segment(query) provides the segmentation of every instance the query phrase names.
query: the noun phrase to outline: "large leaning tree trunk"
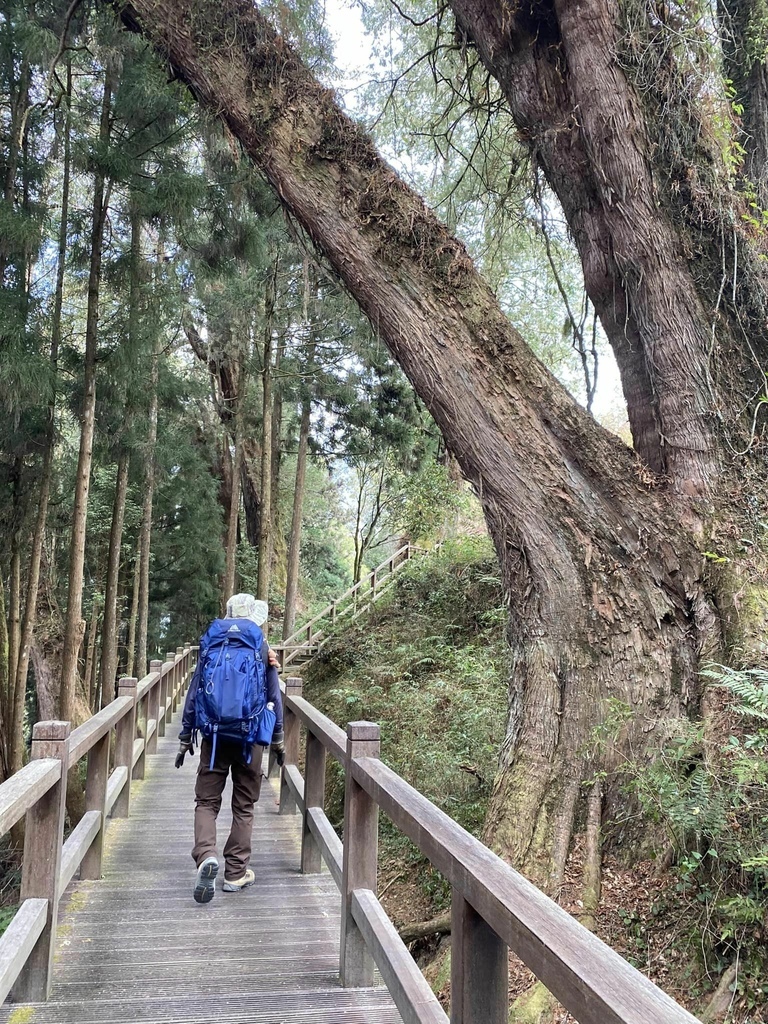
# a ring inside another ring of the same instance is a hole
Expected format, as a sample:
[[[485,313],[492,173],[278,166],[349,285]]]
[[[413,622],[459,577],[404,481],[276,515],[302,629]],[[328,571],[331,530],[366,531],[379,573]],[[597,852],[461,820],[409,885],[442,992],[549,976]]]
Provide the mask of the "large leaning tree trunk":
[[[632,0],[541,0],[511,7],[488,0],[450,0],[457,23],[503,91],[521,135],[560,201],[582,261],[586,289],[601,319],[619,364],[635,447],[649,467],[683,495],[712,495],[733,452],[750,448],[755,398],[765,392],[768,328],[764,265],[751,245],[711,128],[702,119],[719,101],[712,94],[712,77],[687,75],[680,62],[677,30],[666,24],[663,6]],[[749,127],[759,148],[765,128],[759,124],[763,93],[737,82],[749,110]],[[738,46],[748,1],[732,0],[723,6],[733,12],[731,52]],[[718,115],[726,123],[730,112],[723,98]],[[766,68],[757,61],[751,75],[758,81]]]
[[[606,697],[621,698],[637,711],[626,732],[637,749],[657,741],[662,719],[698,708],[697,667],[703,644],[720,642],[702,582],[702,559],[692,532],[680,522],[696,521],[688,500],[676,492],[706,492],[713,474],[709,417],[691,409],[685,388],[675,399],[685,426],[672,435],[703,451],[692,475],[675,488],[651,481],[639,457],[594,421],[540,363],[504,315],[462,246],[381,159],[367,136],[351,122],[249,0],[138,0],[118,5],[128,26],[145,32],[202,104],[221,116],[291,212],[316,242],[388,345],[440,427],[447,444],[480,497],[501,564],[510,613],[509,638],[512,654],[508,734],[492,809],[493,840],[499,850],[541,882],[551,884],[561,870],[588,755],[588,743]],[[674,403],[671,390],[659,398],[666,416]],[[673,458],[668,469],[673,481],[681,470]]]

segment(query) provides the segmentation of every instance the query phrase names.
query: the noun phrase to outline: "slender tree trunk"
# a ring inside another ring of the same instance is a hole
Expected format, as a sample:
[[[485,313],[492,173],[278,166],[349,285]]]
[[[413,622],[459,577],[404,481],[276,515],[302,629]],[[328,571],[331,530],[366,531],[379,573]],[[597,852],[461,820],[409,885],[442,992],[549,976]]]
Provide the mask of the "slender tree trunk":
[[[273,270],[267,280],[265,294],[265,320],[263,354],[262,452],[260,528],[258,559],[257,598],[268,602],[271,569],[272,489],[272,450],[273,446],[272,429],[273,420],[272,377],[272,340],[276,282],[278,261],[276,257]]]
[[[97,646],[95,650],[91,668],[91,675],[87,682],[87,686],[90,697],[90,707],[95,714],[102,707],[102,698],[100,684],[100,648]]]
[[[280,491],[283,460],[282,432],[283,426],[283,404],[282,389],[279,373],[284,347],[282,340],[276,346],[273,373],[273,396],[272,427],[271,492],[270,496],[271,524],[269,547],[270,572],[273,585],[279,580],[282,585],[283,572],[287,557],[287,552],[280,511]]]
[[[125,520],[125,508],[128,491],[128,474],[130,467],[130,455],[126,447],[121,447],[118,462],[110,535],[110,550],[106,567],[106,580],[104,586],[104,613],[101,631],[101,651],[98,686],[101,703],[110,703],[117,695],[119,616],[120,559],[123,543],[123,527]],[[130,217],[131,225],[130,286],[128,300],[128,343],[134,353],[137,347],[140,312],[141,282],[141,235],[142,223],[136,202],[132,200]],[[134,402],[131,396],[126,396],[129,406],[127,416],[132,418]]]
[[[221,606],[223,615],[226,609],[227,600],[236,592],[236,560],[238,523],[240,506],[242,455],[242,434],[241,413],[239,407],[240,399],[238,399],[238,408],[235,418],[234,457],[232,463],[230,498],[229,504],[224,577],[223,581]]]
[[[279,374],[284,346],[280,340],[276,346],[273,370],[273,383],[272,426],[271,430],[272,442],[271,477],[272,488],[271,505],[274,512],[278,503],[280,473],[283,453],[282,446],[283,400],[282,389],[279,383]]]
[[[72,77],[71,59],[67,60],[65,113],[61,134],[63,142],[63,174],[54,305],[51,332],[51,346],[50,355],[52,392],[48,408],[37,512],[29,564],[24,615],[21,632],[11,731],[11,754],[12,772],[22,767],[23,745],[23,719],[31,643],[36,622],[41,563],[53,471],[58,356],[61,339],[64,280],[67,242],[71,163],[71,144],[70,140]]]
[[[21,626],[20,618],[21,572],[21,550],[19,534],[17,530],[12,537],[11,550],[9,596],[9,677],[13,680],[17,678],[20,650]]]
[[[131,606],[129,618],[127,652],[126,675],[133,676],[136,647],[136,640],[141,582],[142,548],[142,531],[140,530],[137,540],[137,547],[135,555]]]
[[[147,644],[149,597],[149,574],[153,501],[155,476],[155,452],[157,440],[159,352],[159,341],[153,352],[151,366],[149,424],[145,452],[145,467],[144,494],[141,525],[140,593],[138,610],[136,674],[142,678],[147,673]]]
[[[118,462],[109,545],[107,571],[105,585],[105,598],[102,634],[100,676],[100,687],[103,703],[109,703],[116,695],[117,654],[118,634],[118,593],[121,549],[128,483],[130,457],[127,449],[121,449]]]
[[[10,107],[10,122],[7,127],[8,139],[8,156],[5,162],[3,181],[3,195],[7,204],[13,207],[16,191],[16,178],[19,162],[26,140],[26,129],[22,129],[22,121],[29,104],[30,70],[29,62],[25,56],[22,60],[16,88],[7,99]],[[4,236],[0,236],[0,281],[4,280],[6,271],[12,259],[10,248]],[[19,287],[24,287],[23,276],[20,273]]]
[[[242,474],[243,504],[247,540],[250,545],[258,549],[261,531],[262,507],[258,475],[258,468],[262,462],[258,446],[252,439],[243,438],[243,470]]]
[[[358,486],[354,538],[353,584],[360,582],[363,553],[363,519],[365,504],[365,491],[367,483],[367,465],[364,463],[362,471],[358,468]]]
[[[0,711],[0,782],[5,781],[9,774],[11,738],[11,733],[9,726],[12,716],[13,695],[10,682],[8,633],[6,613],[5,592],[5,586],[2,572],[0,572]]]
[[[99,606],[98,598],[93,596],[91,619],[89,626],[83,677],[86,693],[91,711],[95,711],[94,704],[93,670],[96,651],[96,641],[98,630]]]
[[[62,720],[70,720],[73,712],[77,677],[78,655],[83,636],[82,608],[83,578],[87,513],[95,420],[96,394],[96,356],[98,340],[98,311],[104,227],[106,214],[105,191],[105,178],[102,170],[97,170],[95,177],[92,213],[91,248],[85,340],[84,388],[79,455],[76,478],[69,563],[68,594],[62,661],[59,715]],[[113,73],[108,66],[105,76],[99,135],[100,143],[106,147],[109,141],[110,113]]]
[[[304,495],[306,476],[308,446],[310,430],[311,404],[309,397],[305,397],[302,403],[292,517],[287,566],[287,578],[283,627],[283,640],[287,639],[292,633],[295,625],[300,563],[300,551]]]
[[[57,690],[58,681],[55,672],[37,642],[33,639],[30,651],[30,657],[34,671],[36,683],[36,693],[38,714],[41,721],[50,720],[56,718],[56,708],[58,695]]]

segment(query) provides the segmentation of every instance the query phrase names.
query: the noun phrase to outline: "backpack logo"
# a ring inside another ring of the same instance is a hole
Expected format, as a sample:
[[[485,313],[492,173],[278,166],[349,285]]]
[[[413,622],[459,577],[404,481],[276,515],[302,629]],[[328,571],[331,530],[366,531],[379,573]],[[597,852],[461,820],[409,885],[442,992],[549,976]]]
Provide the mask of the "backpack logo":
[[[266,668],[262,653],[264,638],[260,627],[249,620],[240,620],[238,624],[228,620],[215,620],[201,639],[201,673],[195,697],[195,727],[212,740],[211,768],[214,762],[218,738],[242,742],[244,763],[250,763],[251,746],[256,742],[266,705]]]

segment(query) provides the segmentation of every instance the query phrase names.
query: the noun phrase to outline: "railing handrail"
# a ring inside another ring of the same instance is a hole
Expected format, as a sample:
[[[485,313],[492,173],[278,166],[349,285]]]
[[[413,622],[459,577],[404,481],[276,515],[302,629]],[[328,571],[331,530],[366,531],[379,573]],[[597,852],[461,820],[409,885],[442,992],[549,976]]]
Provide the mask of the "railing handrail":
[[[405,552],[417,551],[422,552],[428,550],[408,543],[403,545],[364,577],[347,590],[332,601],[313,617],[296,630],[286,639],[274,645],[277,649],[293,645],[310,627],[327,618],[332,614],[334,607],[338,610],[339,604],[359,591],[364,588],[364,584],[368,583],[381,571]]]
[[[25,838],[20,906],[0,941],[0,1003],[15,985],[14,994],[25,1002],[48,999],[59,897],[79,868],[83,877],[100,878],[103,841],[108,815],[125,816],[129,815],[131,778],[143,778],[146,753],[153,753],[192,674],[198,648],[188,646],[169,653],[166,661],[153,661],[143,680],[121,678],[117,697],[73,732],[66,722],[43,722],[34,726],[32,760],[0,785],[0,837],[26,815]],[[88,754],[86,785],[86,813],[65,842],[63,834],[67,771]],[[109,773],[111,729],[116,729],[115,768]]]
[[[408,837],[453,886],[454,908],[465,907],[481,923],[464,926],[458,910],[451,912],[458,935],[452,959],[466,954],[468,962],[453,977],[474,985],[469,975],[488,969],[487,962],[495,958],[497,1002],[488,1012],[488,1021],[506,1021],[506,946],[514,951],[580,1024],[701,1024],[698,1020],[621,956],[375,756],[355,756],[350,730],[368,725],[373,736],[378,727],[365,723],[352,723],[342,744],[343,730],[301,696],[302,680],[289,678],[285,685],[286,764],[281,787],[281,811],[299,809],[304,816],[302,868],[320,854],[342,890],[342,931],[346,906],[367,942],[385,979],[401,979],[390,991],[404,1019],[424,1023],[447,1019],[431,1000],[424,1004],[419,969],[384,914],[370,886],[351,885],[346,892],[347,879],[357,873],[347,864],[349,831],[371,811],[356,810],[352,825],[345,819],[343,849],[323,810],[323,787],[313,773],[320,771],[324,780],[324,760],[314,749],[316,743],[333,754],[346,769],[347,809],[353,784]],[[307,780],[298,773],[299,722],[307,729]],[[472,999],[489,990],[488,976],[475,984]],[[309,842],[316,854],[304,853]],[[345,952],[342,938],[342,978]],[[473,956],[471,943],[479,943]],[[309,736],[314,746],[310,758]]]

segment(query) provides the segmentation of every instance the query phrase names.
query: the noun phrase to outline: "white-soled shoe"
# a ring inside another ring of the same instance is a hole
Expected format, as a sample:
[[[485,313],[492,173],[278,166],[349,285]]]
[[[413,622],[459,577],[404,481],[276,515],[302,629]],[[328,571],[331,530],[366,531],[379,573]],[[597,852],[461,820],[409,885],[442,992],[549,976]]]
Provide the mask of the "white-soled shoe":
[[[196,882],[193,894],[194,900],[198,903],[203,904],[211,901],[215,894],[215,880],[217,876],[219,868],[217,857],[212,856],[205,859],[200,865],[198,869]]]
[[[237,892],[254,884],[255,880],[255,874],[251,869],[247,869],[245,873],[240,879],[234,880],[225,879],[222,888],[223,892]]]

